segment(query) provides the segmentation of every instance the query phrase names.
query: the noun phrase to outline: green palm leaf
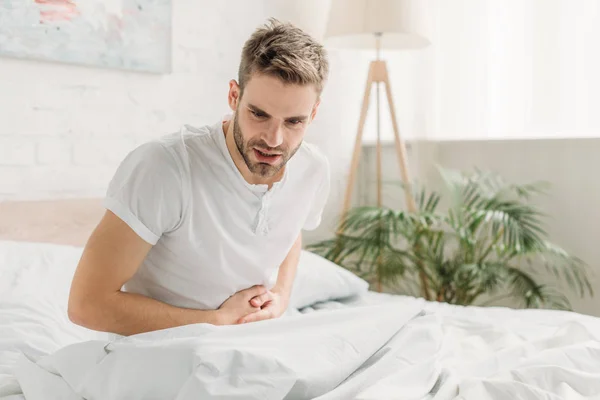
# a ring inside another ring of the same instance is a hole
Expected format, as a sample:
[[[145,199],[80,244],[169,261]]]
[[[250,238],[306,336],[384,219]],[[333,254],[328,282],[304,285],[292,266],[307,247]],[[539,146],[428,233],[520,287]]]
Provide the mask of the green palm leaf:
[[[509,266],[505,270],[507,276],[508,284],[513,294],[517,299],[521,299],[527,308],[536,308],[551,307],[566,310],[570,310],[571,306],[567,298],[553,289],[545,285],[538,284],[533,277],[521,269]]]

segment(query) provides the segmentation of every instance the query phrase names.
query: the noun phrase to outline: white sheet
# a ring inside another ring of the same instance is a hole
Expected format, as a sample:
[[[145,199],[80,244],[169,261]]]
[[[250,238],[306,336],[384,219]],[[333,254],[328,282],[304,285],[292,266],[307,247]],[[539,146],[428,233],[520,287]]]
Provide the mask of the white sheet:
[[[420,367],[414,363],[412,370],[417,376],[410,375],[407,379],[404,371],[381,366],[382,374],[387,376],[373,381],[357,399],[394,399],[401,392],[403,399],[471,399],[475,400],[498,399],[569,399],[600,399],[600,319],[575,313],[543,310],[516,310],[505,308],[460,307],[437,303],[430,303],[408,297],[371,293],[349,301],[323,303],[303,311],[339,309],[349,305],[355,307],[394,302],[401,308],[423,303],[425,315],[411,321],[396,339],[410,344],[405,348],[391,343],[399,358],[410,359],[409,352],[419,353],[424,361]],[[434,370],[437,377],[436,387],[427,395],[417,392],[414,396],[405,394],[406,387],[415,387],[411,384],[423,378]],[[433,337],[430,332],[438,332],[439,336]]]
[[[338,310],[286,318],[245,325],[217,327],[200,324],[125,338],[112,343],[104,342],[88,342],[68,347],[34,364],[25,359],[18,367],[16,373],[28,400],[79,398],[96,399],[225,399],[312,399],[331,391],[366,361],[420,311],[419,306],[400,311],[394,306],[376,306],[372,308]],[[65,389],[73,388],[80,398]],[[63,380],[54,379],[58,373]]]
[[[69,255],[49,251],[46,258],[33,257],[18,268],[8,268],[24,255],[0,251],[0,399],[5,400],[22,400],[21,385],[28,400],[45,399],[94,399],[123,398],[134,399],[146,392],[150,398],[265,399],[300,398],[335,399],[478,399],[600,399],[600,319],[564,312],[450,306],[407,297],[371,293],[354,299],[316,304],[278,320],[232,327],[197,325],[136,336],[109,343],[108,336],[77,327],[66,320],[66,300],[71,271],[57,272],[56,265],[72,263]],[[19,362],[15,377],[15,363],[21,353],[27,354]],[[45,250],[36,245],[28,249],[32,252]],[[177,392],[179,397],[167,397],[167,393]]]
[[[66,348],[35,363],[24,359],[16,372],[28,400],[47,399],[110,399],[173,398],[180,400],[196,398],[217,399],[420,399],[444,400],[449,399],[600,399],[600,323],[598,319],[571,313],[547,311],[466,308],[432,304],[400,297],[381,299],[382,305],[355,302],[354,306],[320,307],[321,311],[243,326],[221,327],[197,325],[141,335],[109,344],[103,341],[85,343]]]

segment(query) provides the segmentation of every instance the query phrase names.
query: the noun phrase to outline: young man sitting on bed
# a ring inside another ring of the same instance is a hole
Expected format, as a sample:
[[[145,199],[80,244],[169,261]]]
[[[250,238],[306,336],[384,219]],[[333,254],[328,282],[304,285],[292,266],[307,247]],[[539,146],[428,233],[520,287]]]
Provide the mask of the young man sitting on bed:
[[[244,45],[237,82],[232,80],[229,85],[228,102],[234,114],[212,125],[198,128],[185,125],[179,132],[142,145],[130,153],[121,164],[110,184],[105,201],[107,211],[86,245],[72,283],[68,310],[71,321],[90,329],[128,335],[196,323],[223,324],[247,323],[281,316],[286,310],[301,248],[301,230],[317,228],[329,189],[329,168],[325,157],[315,148],[303,141],[306,130],[316,114],[323,85],[328,75],[328,62],[323,47],[299,29],[273,20],[256,31]]]

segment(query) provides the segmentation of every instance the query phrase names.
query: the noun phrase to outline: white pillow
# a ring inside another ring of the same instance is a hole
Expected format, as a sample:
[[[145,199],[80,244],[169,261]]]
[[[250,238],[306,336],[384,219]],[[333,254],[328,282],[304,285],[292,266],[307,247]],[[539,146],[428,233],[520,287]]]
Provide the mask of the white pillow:
[[[46,295],[53,295],[61,305],[66,306],[72,278],[83,251],[80,247],[43,243],[11,241],[0,241],[0,294],[9,297],[13,294],[37,296]]]
[[[341,299],[350,297],[364,293],[368,291],[369,285],[366,281],[349,271],[326,259],[314,253],[302,249],[290,300],[289,308],[300,309],[314,304],[318,302]]]
[[[42,294],[43,293],[52,294],[61,307],[66,307],[71,280],[82,252],[82,248],[52,244],[0,241],[0,293]],[[367,292],[369,284],[351,272],[316,254],[302,249],[288,309],[299,309],[324,301],[341,299]]]

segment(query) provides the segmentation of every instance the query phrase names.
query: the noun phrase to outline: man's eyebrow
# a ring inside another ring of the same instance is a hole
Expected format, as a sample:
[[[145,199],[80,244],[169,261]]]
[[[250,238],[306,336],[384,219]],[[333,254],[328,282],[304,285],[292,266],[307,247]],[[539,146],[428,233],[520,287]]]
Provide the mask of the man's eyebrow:
[[[257,113],[266,117],[270,117],[270,115],[265,111],[254,105],[250,104],[248,104],[248,108]],[[286,119],[287,121],[294,120],[306,121],[309,117],[306,115],[298,115],[300,116],[296,116],[288,117]]]
[[[248,108],[257,113],[265,116],[266,117],[270,117],[270,115],[266,112],[265,111],[260,109],[260,108],[255,106],[251,104],[248,104]]]
[[[308,118],[308,116],[302,115],[300,116],[295,116],[287,118],[285,119],[288,120],[295,120],[306,121]]]

